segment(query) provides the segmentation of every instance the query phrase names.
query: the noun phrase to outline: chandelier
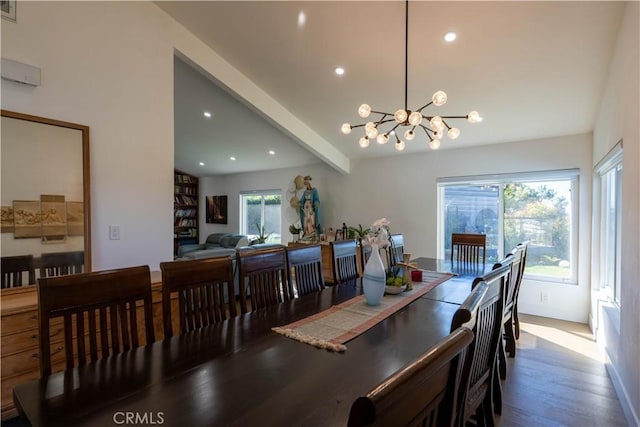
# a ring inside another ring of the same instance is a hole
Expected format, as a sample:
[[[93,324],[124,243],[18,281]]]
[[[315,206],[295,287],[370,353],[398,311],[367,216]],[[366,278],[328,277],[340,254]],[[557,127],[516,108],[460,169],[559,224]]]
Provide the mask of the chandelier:
[[[408,6],[409,0],[405,0],[405,66],[404,109],[399,109],[393,113],[373,110],[368,104],[359,105],[358,114],[361,118],[368,118],[372,113],[379,115],[378,119],[355,125],[347,123],[342,124],[341,129],[342,133],[346,135],[351,133],[352,129],[364,126],[365,135],[359,139],[359,145],[363,148],[368,147],[371,140],[375,139],[378,144],[387,144],[392,135],[396,140],[395,146],[396,150],[401,151],[405,149],[405,142],[398,137],[398,131],[406,129],[403,134],[405,140],[410,141],[416,137],[416,130],[422,129],[429,140],[429,148],[438,150],[442,138],[445,132],[450,139],[456,139],[460,134],[460,129],[450,126],[447,120],[452,119],[465,119],[471,123],[481,122],[482,118],[477,111],[471,111],[467,115],[449,116],[428,115],[423,113],[424,109],[432,105],[441,106],[447,102],[447,94],[440,90],[434,93],[430,102],[413,111],[407,109],[408,41]],[[388,130],[382,130],[384,126]]]

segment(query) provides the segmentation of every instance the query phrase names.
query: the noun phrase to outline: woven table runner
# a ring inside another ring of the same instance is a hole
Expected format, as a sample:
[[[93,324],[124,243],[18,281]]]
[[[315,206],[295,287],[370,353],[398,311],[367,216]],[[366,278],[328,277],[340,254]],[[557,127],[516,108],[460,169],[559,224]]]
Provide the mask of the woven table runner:
[[[376,306],[370,306],[366,304],[364,295],[360,295],[319,313],[281,327],[274,327],[272,330],[285,336],[314,346],[332,351],[341,352],[346,350],[345,343],[361,334],[423,295],[441,283],[454,276],[453,274],[427,271],[423,271],[423,282],[412,282],[413,290],[403,292],[397,295],[385,295],[380,305]]]

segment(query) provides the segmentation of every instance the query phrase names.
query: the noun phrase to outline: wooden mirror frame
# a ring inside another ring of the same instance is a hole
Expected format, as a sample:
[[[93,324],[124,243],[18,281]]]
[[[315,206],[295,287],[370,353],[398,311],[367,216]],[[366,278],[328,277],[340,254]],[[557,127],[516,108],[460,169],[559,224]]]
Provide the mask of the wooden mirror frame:
[[[32,122],[77,130],[81,131],[82,143],[83,198],[84,208],[84,268],[86,272],[91,271],[91,225],[90,168],[89,142],[90,136],[88,126],[41,117],[2,109],[0,116],[5,117]],[[14,288],[3,289],[2,292],[20,289],[20,287]]]

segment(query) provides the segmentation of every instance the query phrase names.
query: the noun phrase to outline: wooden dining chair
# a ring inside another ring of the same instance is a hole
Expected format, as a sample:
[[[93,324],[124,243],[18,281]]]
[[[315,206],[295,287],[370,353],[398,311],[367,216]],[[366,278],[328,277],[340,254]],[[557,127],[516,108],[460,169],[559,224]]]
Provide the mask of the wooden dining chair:
[[[343,240],[341,241],[331,242],[331,250],[333,261],[335,284],[340,284],[359,277],[357,262],[357,244],[355,240]]]
[[[322,290],[325,288],[322,267],[322,254],[321,247],[318,243],[317,245],[309,245],[287,248],[287,257],[290,288],[294,288],[294,282],[298,297]]]
[[[389,269],[393,269],[399,263],[403,262],[404,246],[404,240],[402,234],[392,234],[389,239],[390,243],[388,250],[388,265]]]
[[[452,233],[450,261],[452,268],[457,267],[458,269],[471,270],[480,270],[480,266],[483,266],[486,262],[486,234]]]
[[[468,350],[462,373],[464,380],[459,397],[459,417],[458,426],[464,426],[474,416],[478,426],[494,426],[494,397],[501,399],[500,381],[495,382],[498,346],[502,331],[502,315],[504,296],[504,288],[510,272],[510,266],[503,266],[475,279],[473,283],[472,292],[455,313],[452,321],[451,330],[455,330],[464,324],[468,325],[474,333],[474,339]],[[486,286],[486,290],[481,289]]]
[[[293,290],[288,279],[288,269],[286,257],[286,251],[284,247],[242,251],[238,253],[237,258],[239,276],[240,304],[241,313],[248,313],[249,307],[253,311],[283,302],[294,298]]]
[[[365,266],[371,255],[372,249],[371,245],[365,244],[362,240],[358,243],[360,254],[360,273],[361,277],[364,273],[364,270]]]
[[[514,302],[512,310],[512,319],[513,323],[514,335],[515,340],[518,340],[520,336],[520,326],[518,314],[518,307],[519,293],[525,270],[526,266],[527,253],[528,249],[529,241],[524,242],[520,243],[515,247],[522,249],[521,259],[520,270],[518,274],[518,280],[515,289],[513,298]],[[514,344],[514,355],[515,353],[515,342]]]
[[[194,330],[237,316],[237,311],[234,288],[234,271],[231,256],[181,261],[161,262],[163,304],[162,305],[164,338],[173,337],[172,316],[172,295],[178,294],[178,315],[181,334]]]
[[[150,271],[148,266],[140,266],[104,271],[69,275],[47,278],[40,278],[37,285],[38,295],[38,310],[40,367],[42,378],[52,373],[50,323],[54,319],[63,318],[63,332],[64,340],[57,350],[64,351],[67,369],[86,364],[88,360],[95,361],[113,354],[120,353],[155,341],[152,310]],[[138,330],[138,317],[142,318],[144,327]],[[144,337],[138,336],[144,330]]]
[[[35,275],[34,260],[33,255],[21,255],[17,256],[11,256],[1,257],[1,289],[16,287],[36,283]],[[25,274],[27,278],[25,280]]]
[[[373,426],[412,426],[435,427],[453,427],[456,419],[458,390],[461,382],[461,370],[466,352],[473,339],[472,331],[463,325],[428,350],[417,359],[383,381],[364,396],[359,397],[351,406],[348,422],[348,427]]]
[[[84,251],[73,251],[71,252],[66,252],[44,253],[41,256],[40,271],[40,277],[52,277],[70,274],[75,274],[84,272]]]

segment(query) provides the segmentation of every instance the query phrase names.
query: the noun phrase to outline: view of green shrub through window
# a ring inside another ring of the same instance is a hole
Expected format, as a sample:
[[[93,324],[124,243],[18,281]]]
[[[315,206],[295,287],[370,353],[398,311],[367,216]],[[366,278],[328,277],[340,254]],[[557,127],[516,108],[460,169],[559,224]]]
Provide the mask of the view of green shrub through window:
[[[248,235],[254,236],[256,239],[271,243],[281,243],[281,195],[273,192],[267,192],[263,193],[241,194],[241,215],[242,223],[241,232]]]
[[[525,272],[529,276],[537,276],[564,281],[575,281],[575,257],[573,245],[575,232],[573,216],[573,187],[578,183],[575,175],[569,173],[567,178],[555,179],[546,179],[542,172],[540,177],[531,177],[527,179],[507,175],[492,182],[480,178],[475,184],[472,179],[458,183],[452,182],[440,183],[443,204],[440,208],[443,221],[443,254],[446,260],[451,254],[451,233],[472,233],[485,234],[487,238],[487,263],[496,262],[515,247],[518,243],[528,241],[529,245]]]

